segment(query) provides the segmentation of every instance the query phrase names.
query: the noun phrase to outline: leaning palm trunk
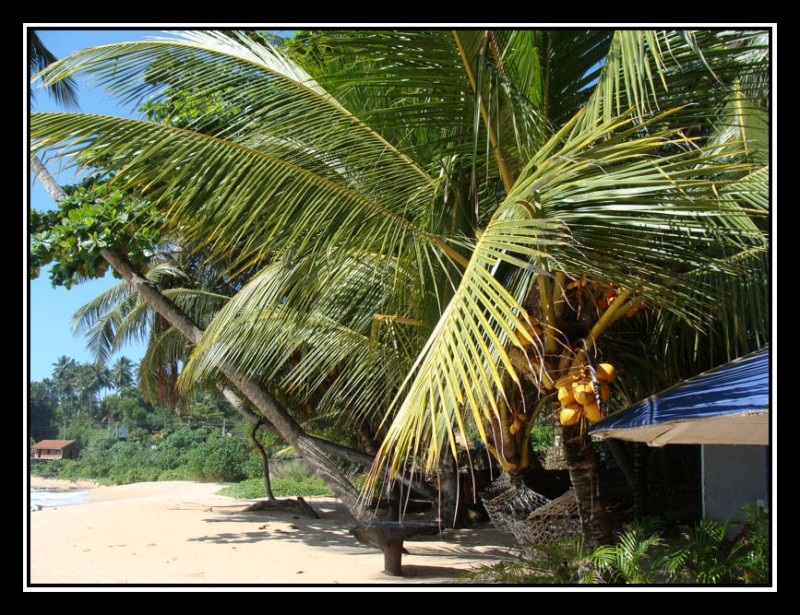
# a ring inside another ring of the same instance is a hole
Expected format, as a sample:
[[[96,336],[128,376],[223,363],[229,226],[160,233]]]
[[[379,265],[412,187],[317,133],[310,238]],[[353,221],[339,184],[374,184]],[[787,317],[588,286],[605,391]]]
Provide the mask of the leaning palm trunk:
[[[364,519],[370,514],[360,499],[358,492],[324,453],[320,447],[284,409],[279,406],[261,384],[243,375],[230,363],[221,363],[218,369],[263,415],[273,425],[284,440],[295,448],[315,472],[322,478],[355,518]],[[138,275],[124,256],[111,249],[102,249],[101,254],[114,270],[134,288],[155,311],[191,342],[196,344],[204,332],[168,298],[159,292],[149,281]],[[32,167],[37,178],[56,202],[66,198],[66,194],[38,159],[33,156]]]
[[[294,447],[331,489],[343,503],[351,514],[358,519],[367,518],[368,512],[359,498],[358,492],[295,420],[282,408],[274,400],[261,384],[243,375],[230,363],[221,363],[218,367],[220,371],[275,427],[285,441]],[[197,343],[202,335],[202,331],[168,299],[164,296],[147,281],[136,273],[122,255],[108,249],[102,249],[101,254],[120,276],[135,288],[150,305],[191,342]]]

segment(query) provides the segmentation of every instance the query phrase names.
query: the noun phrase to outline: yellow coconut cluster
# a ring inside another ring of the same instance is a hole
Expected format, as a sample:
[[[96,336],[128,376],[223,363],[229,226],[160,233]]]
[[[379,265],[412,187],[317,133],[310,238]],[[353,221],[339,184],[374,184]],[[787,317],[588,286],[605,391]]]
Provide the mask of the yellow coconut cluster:
[[[593,422],[597,422],[604,417],[597,400],[593,383],[586,370],[564,376],[556,382],[561,409],[559,417],[563,425],[576,425],[582,416]],[[603,363],[597,366],[596,370],[599,383],[601,401],[606,402],[609,398],[611,393],[609,384],[615,379],[616,375],[614,365]]]

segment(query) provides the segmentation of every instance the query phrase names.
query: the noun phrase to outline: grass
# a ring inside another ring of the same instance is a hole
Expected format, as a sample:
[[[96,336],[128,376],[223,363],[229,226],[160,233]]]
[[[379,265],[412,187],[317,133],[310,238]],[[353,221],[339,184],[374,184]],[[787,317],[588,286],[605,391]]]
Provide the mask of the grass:
[[[318,496],[328,496],[333,495],[323,480],[310,474],[306,466],[299,459],[284,463],[272,463],[271,482],[273,494],[277,497]],[[262,477],[247,479],[238,483],[227,486],[219,491],[219,495],[243,499],[258,499],[266,496]]]

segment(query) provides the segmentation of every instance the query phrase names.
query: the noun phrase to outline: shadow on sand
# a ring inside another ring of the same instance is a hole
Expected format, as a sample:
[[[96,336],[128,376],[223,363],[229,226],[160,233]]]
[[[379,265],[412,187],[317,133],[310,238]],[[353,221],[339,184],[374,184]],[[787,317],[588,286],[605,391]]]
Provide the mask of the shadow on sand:
[[[290,511],[263,511],[243,512],[250,502],[244,502],[240,505],[216,506],[208,511],[214,514],[202,520],[212,529],[216,523],[241,523],[242,532],[230,532],[210,533],[189,539],[190,541],[233,545],[278,540],[288,542],[300,542],[313,547],[336,547],[352,553],[375,553],[376,571],[382,567],[382,557],[378,549],[360,544],[349,532],[349,526],[352,520],[344,508],[337,502],[311,503],[320,518],[312,519],[294,514]],[[500,533],[487,523],[458,530],[444,530],[440,535],[422,536],[404,543],[409,554],[417,558],[430,558],[431,563],[444,558],[466,558],[475,564],[488,563],[507,558],[515,549],[514,540]],[[404,579],[453,579],[463,573],[464,569],[443,565],[419,565],[411,563],[404,557],[403,574]]]

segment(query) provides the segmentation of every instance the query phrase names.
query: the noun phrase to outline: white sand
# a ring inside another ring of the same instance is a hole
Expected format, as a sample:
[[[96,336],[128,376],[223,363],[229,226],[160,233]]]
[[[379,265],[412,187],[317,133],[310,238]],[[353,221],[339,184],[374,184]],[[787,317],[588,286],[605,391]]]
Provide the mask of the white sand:
[[[280,584],[314,583],[319,584],[449,583],[470,566],[497,561],[507,556],[513,542],[490,527],[446,531],[443,536],[432,536],[404,543],[410,554],[403,557],[404,576],[400,578],[383,575],[383,556],[378,549],[361,545],[347,532],[351,518],[339,503],[330,498],[307,498],[321,518],[313,519],[282,512],[242,513],[248,502],[215,495],[222,485],[176,481],[105,487],[88,485],[89,503],[45,509],[30,514],[30,584],[64,583],[109,584],[210,583]],[[59,486],[51,480],[36,479],[32,487]]]

